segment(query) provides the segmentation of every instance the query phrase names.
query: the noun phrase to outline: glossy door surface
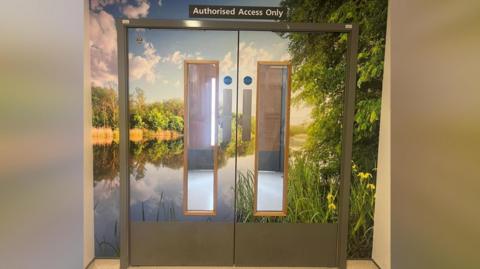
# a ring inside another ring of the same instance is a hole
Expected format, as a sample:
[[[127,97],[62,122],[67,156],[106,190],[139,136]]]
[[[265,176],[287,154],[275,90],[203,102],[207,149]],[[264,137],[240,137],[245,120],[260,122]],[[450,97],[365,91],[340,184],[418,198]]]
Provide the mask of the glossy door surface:
[[[131,265],[233,265],[235,173],[235,138],[236,80],[237,32],[148,29],[128,29],[129,41],[130,151],[130,250]],[[206,46],[214,41],[217,46]],[[228,76],[231,81],[223,79]]]
[[[318,104],[314,96],[323,94],[320,80],[308,77],[308,68],[320,68],[308,59],[303,59],[299,50],[315,48],[319,33],[278,33],[267,31],[225,31],[146,29],[129,28],[128,32],[129,64],[129,137],[130,141],[129,164],[129,251],[131,265],[262,266],[336,266],[338,262],[340,162],[342,149],[341,139],[343,116],[342,111],[328,111],[328,107]],[[323,142],[318,140],[319,135],[329,133],[332,141],[338,141],[335,151],[325,155],[315,154]],[[295,39],[312,39],[312,48],[295,48]],[[339,102],[344,98],[344,84],[338,82],[338,92],[330,102]],[[322,126],[322,117],[335,117],[336,126]],[[331,70],[326,66],[324,72],[338,72],[339,78],[345,75],[343,70]],[[324,165],[326,159],[338,160],[328,167]],[[342,40],[341,34],[330,36]],[[335,53],[346,53],[340,47]]]
[[[311,59],[302,58],[302,50],[314,49],[321,34],[311,33],[240,31],[239,38],[239,100],[250,102],[249,95],[253,96],[251,106],[245,103],[241,106],[254,128],[243,128],[240,144],[254,143],[253,150],[238,153],[237,169],[235,245],[235,264],[242,266],[333,266],[337,265],[338,237],[338,195],[340,172],[340,161],[336,162],[334,166],[323,168],[322,163],[327,158],[340,159],[342,114],[333,114],[323,108],[313,96],[322,94],[321,78],[316,78],[309,75],[321,67],[315,65]],[[315,154],[322,144],[318,137],[333,130],[341,131],[330,135],[338,135],[338,151],[328,156],[322,156]],[[322,117],[333,115],[340,126],[322,126]],[[299,40],[311,40],[311,47],[298,47],[295,42]],[[344,90],[339,86],[337,100],[331,100],[335,102],[342,99]],[[333,35],[329,38],[341,39],[341,35]],[[337,53],[343,53],[341,47]],[[242,124],[246,126],[244,117]]]

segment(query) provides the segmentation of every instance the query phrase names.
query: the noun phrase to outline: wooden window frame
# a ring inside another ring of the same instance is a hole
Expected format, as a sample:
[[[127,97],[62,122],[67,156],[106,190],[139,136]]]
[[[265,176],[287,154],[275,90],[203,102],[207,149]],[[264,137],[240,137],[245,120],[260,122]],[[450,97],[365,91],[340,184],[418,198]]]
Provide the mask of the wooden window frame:
[[[255,160],[254,183],[254,209],[253,207],[254,216],[261,217],[271,217],[278,216],[283,217],[287,215],[288,201],[287,202],[288,182],[289,145],[290,133],[290,109],[291,87],[291,76],[292,70],[290,61],[258,61],[256,75],[257,73],[256,96],[256,103],[255,120],[256,124],[255,135]],[[284,166],[283,173],[283,183],[282,206],[282,210],[279,211],[257,210],[258,174],[258,166],[259,156],[258,146],[259,122],[258,117],[259,99],[260,71],[260,65],[267,65],[286,66],[288,74],[287,85],[287,90],[285,116],[285,137],[284,144],[285,147],[283,159]]]
[[[218,105],[216,107],[215,114],[216,121],[215,128],[215,145],[213,146],[214,175],[213,206],[213,210],[188,210],[188,166],[189,126],[189,119],[188,115],[189,110],[188,87],[189,87],[188,70],[189,64],[214,64],[216,69],[216,89],[215,102],[218,104],[219,98],[219,61],[213,60],[184,60],[184,137],[184,149],[183,172],[183,214],[186,216],[215,216],[217,213],[218,172],[218,162],[217,158],[218,144],[218,126],[217,122],[219,117],[218,112]]]

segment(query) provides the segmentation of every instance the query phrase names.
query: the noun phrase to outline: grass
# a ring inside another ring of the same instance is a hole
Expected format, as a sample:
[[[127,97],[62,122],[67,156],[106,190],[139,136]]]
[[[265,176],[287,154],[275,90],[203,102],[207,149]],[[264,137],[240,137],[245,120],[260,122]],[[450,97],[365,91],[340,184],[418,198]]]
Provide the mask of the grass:
[[[254,176],[252,171],[248,170],[246,174],[239,172],[238,174],[238,178],[236,186],[237,190],[236,197],[236,218],[237,222],[241,222],[245,223],[254,221],[253,210],[253,194],[254,186],[253,182]]]
[[[167,206],[165,201],[164,200],[165,197],[163,192],[161,192],[159,201],[157,205],[157,209],[155,213],[155,220],[156,222],[163,221],[176,221],[176,215],[174,206],[172,201],[170,206]],[[145,203],[143,200],[141,203],[141,212],[142,220],[140,221],[144,222],[148,221],[146,216]]]
[[[371,251],[373,239],[373,225],[375,197],[375,181],[371,173],[361,172],[358,171],[356,165],[353,165],[352,170],[352,181],[350,199],[348,250],[349,258],[367,258],[371,257]]]
[[[338,216],[336,202],[338,184],[336,180],[328,180],[322,179],[318,173],[318,168],[311,164],[314,162],[309,161],[305,155],[299,154],[290,161],[290,165],[288,179],[288,188],[287,197],[288,203],[287,216],[283,217],[257,217],[253,216],[253,201],[254,175],[252,171],[249,171],[245,174],[239,172],[237,186],[236,216],[238,222],[256,222],[265,223],[269,222],[290,223],[322,223],[335,222]]]
[[[337,201],[338,187],[338,179],[324,179],[319,172],[319,166],[304,154],[298,153],[290,160],[287,197],[288,201],[287,217],[257,217],[253,216],[254,173],[249,170],[245,173],[239,172],[237,184],[236,218],[237,222],[248,223],[252,222],[261,223],[334,223],[338,221],[338,205]],[[348,247],[348,258],[369,258],[371,254],[371,249],[373,237],[373,220],[375,192],[375,186],[372,174],[358,171],[354,164],[352,170],[352,183],[350,201]]]

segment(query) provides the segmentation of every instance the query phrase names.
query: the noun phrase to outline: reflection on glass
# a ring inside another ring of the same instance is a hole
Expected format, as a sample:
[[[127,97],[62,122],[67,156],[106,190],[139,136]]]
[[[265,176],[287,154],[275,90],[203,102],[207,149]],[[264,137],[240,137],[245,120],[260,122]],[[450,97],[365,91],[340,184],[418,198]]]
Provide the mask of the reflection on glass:
[[[290,77],[290,66],[288,62],[258,62],[257,71],[257,128],[256,148],[255,191],[256,196],[255,203],[255,215],[260,216],[286,216],[286,200],[288,153],[288,136],[289,116],[289,107],[290,89],[289,85]]]
[[[186,106],[184,118],[185,126],[185,141],[184,160],[185,164],[184,173],[184,210],[186,215],[215,215],[216,205],[217,171],[217,138],[218,78],[218,61],[185,60],[185,100]]]
[[[241,124],[242,124],[242,141],[250,141],[251,139],[251,126],[252,104],[252,90],[250,89],[244,89],[243,92],[243,112]]]

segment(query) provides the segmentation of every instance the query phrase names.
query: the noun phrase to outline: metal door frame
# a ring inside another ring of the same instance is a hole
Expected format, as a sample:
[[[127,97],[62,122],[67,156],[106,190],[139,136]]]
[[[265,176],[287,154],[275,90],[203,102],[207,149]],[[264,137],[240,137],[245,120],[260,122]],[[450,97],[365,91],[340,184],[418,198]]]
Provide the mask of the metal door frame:
[[[330,24],[242,21],[196,20],[168,20],[146,19],[116,19],[118,54],[118,80],[120,115],[120,248],[120,269],[126,269],[130,264],[130,230],[129,201],[129,167],[128,163],[129,155],[129,138],[128,67],[128,43],[127,34],[129,28],[174,29],[203,30],[259,31],[288,32],[314,32],[347,33],[347,50],[346,91],[344,97],[344,111],[343,118],[341,163],[337,244],[337,266],[341,269],[346,269],[347,251],[349,205],[350,189],[353,130],[356,82],[358,41],[359,36],[357,24]]]

